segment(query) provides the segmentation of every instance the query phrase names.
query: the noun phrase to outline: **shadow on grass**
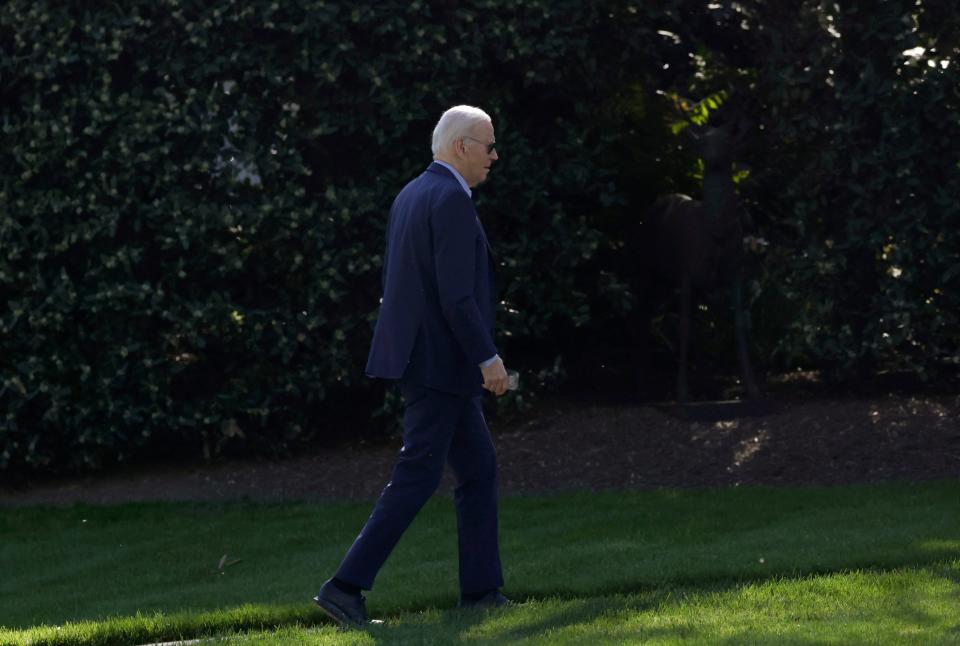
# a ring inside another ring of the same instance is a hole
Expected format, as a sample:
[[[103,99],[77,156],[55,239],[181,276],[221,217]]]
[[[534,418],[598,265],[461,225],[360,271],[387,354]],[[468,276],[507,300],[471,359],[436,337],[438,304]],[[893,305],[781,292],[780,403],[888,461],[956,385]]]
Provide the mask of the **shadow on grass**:
[[[960,607],[960,560],[918,568],[904,568],[888,571],[858,571],[685,586],[675,586],[594,597],[554,596],[528,599],[513,607],[488,611],[445,609],[407,609],[385,616],[386,623],[355,632],[335,631],[322,613],[311,607],[244,606],[206,613],[130,617],[40,630],[8,642],[0,633],[0,642],[18,644],[130,645],[179,639],[224,637],[230,644],[466,644],[480,646],[499,644],[633,644],[637,643],[782,644],[801,646],[824,643],[960,643],[960,624],[957,612]]]
[[[405,615],[367,632],[375,644],[420,643],[469,644],[632,644],[636,643],[789,644],[918,642],[923,643],[960,643],[960,622],[956,619],[960,604],[960,590],[955,583],[960,571],[960,560],[949,564],[917,570],[855,572],[731,584],[655,590],[626,595],[577,599],[552,598],[532,599],[517,607],[485,613],[442,613],[425,622]]]

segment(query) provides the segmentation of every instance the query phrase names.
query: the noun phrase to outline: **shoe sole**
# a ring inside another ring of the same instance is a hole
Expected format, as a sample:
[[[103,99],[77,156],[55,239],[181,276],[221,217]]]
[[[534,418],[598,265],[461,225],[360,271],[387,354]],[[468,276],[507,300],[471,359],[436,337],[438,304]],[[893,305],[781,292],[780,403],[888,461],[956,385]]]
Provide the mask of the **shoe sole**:
[[[352,621],[348,618],[345,612],[333,603],[325,602],[318,597],[314,597],[313,602],[341,628],[359,628],[359,624]]]

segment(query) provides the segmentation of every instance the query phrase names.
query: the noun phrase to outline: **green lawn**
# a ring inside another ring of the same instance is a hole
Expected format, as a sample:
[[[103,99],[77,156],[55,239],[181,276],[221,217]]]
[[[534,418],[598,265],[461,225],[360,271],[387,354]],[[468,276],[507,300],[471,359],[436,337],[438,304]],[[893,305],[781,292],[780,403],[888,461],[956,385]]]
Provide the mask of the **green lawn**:
[[[508,498],[501,502],[502,547],[508,596],[527,602],[517,608],[485,614],[456,612],[456,534],[451,501],[439,498],[428,504],[389,561],[367,603],[372,615],[387,618],[389,623],[361,634],[335,631],[309,601],[321,582],[331,573],[370,511],[370,504],[209,505],[164,504],[0,510],[0,625],[0,644],[127,644],[246,631],[228,638],[230,643],[582,643],[693,642],[710,643],[960,643],[960,481],[819,489],[741,489],[587,494]],[[221,555],[241,561],[219,570]]]
[[[957,583],[960,579],[960,560],[948,566],[878,572],[858,572],[756,583],[667,589],[644,593],[572,599],[533,600],[518,608],[481,614],[431,611],[404,614],[361,634],[339,634],[334,629],[292,627],[231,637],[229,644],[484,644],[601,645],[628,644],[772,644],[931,644],[960,643],[960,621]]]

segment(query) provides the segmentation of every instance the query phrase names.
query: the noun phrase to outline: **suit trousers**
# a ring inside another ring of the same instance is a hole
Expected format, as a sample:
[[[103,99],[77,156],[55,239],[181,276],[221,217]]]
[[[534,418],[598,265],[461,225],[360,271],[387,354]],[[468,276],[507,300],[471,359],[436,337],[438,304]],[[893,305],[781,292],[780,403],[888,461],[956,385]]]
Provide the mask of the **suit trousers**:
[[[481,397],[446,393],[401,380],[400,388],[405,400],[403,443],[390,481],[383,490],[368,520],[346,555],[335,576],[339,579],[365,589],[371,589],[376,576],[404,532],[441,482],[445,464],[449,464],[456,481],[454,496],[457,517],[460,594],[472,594],[501,587],[503,583],[498,540],[495,450],[482,412]]]

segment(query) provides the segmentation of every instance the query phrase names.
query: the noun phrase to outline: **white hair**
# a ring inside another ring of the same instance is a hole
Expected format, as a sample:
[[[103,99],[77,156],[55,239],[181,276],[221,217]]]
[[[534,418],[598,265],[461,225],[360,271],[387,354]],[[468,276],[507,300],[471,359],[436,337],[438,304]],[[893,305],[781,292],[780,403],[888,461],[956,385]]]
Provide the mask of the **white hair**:
[[[450,108],[443,113],[433,130],[432,139],[432,152],[435,157],[450,148],[457,139],[470,135],[476,125],[483,122],[492,123],[490,116],[480,108],[466,105],[459,105]]]

